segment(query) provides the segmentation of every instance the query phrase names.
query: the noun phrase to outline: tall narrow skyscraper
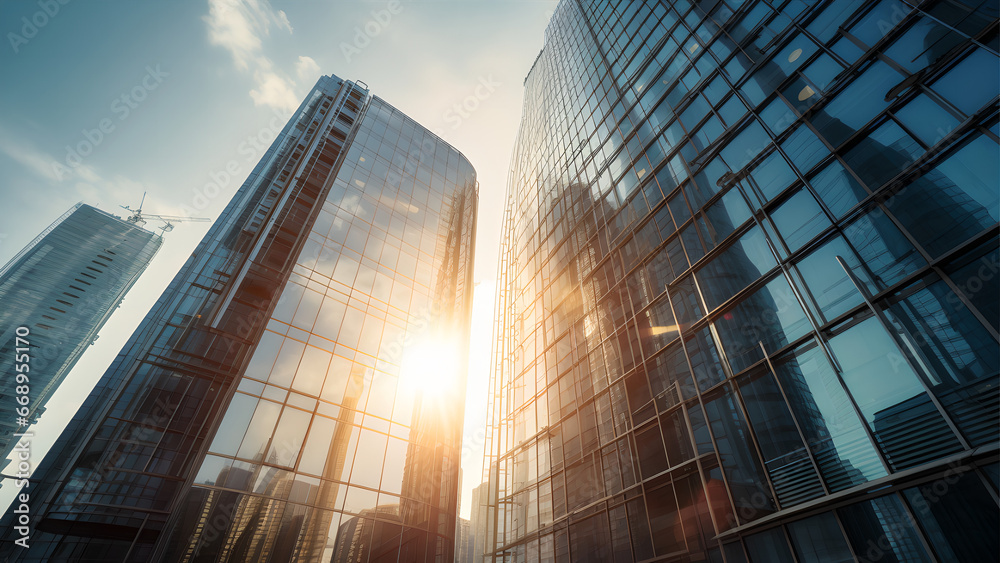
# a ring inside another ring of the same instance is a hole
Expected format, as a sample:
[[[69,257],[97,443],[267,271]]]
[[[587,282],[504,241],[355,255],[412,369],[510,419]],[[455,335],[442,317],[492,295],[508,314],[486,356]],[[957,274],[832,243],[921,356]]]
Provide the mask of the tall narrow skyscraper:
[[[4,385],[0,393],[0,464],[19,441],[13,436],[38,420],[47,402],[89,346],[96,340],[98,332],[118,306],[161,246],[162,237],[135,224],[82,203],[74,206],[40,234],[0,270],[0,363],[4,371]],[[18,363],[25,365],[24,383],[15,382],[15,367]],[[15,355],[18,335],[29,345]],[[15,356],[28,356],[25,362],[15,362]],[[19,385],[25,385],[26,394],[16,392]],[[27,405],[17,401],[21,395],[27,397]]]
[[[523,117],[511,167],[501,263],[497,370],[493,373],[488,467],[491,511],[496,517],[487,551],[498,561],[711,561],[715,562],[990,561],[998,559],[998,294],[998,16],[995,2],[719,1],[650,2],[562,0],[546,31],[544,47],[526,78]]]
[[[478,195],[474,169],[456,150],[357,83],[331,76],[320,79],[118,356],[43,463],[31,487],[33,524],[30,549],[12,546],[13,533],[7,533],[2,555],[20,561],[451,561],[454,545],[467,344],[472,292],[473,243]]]

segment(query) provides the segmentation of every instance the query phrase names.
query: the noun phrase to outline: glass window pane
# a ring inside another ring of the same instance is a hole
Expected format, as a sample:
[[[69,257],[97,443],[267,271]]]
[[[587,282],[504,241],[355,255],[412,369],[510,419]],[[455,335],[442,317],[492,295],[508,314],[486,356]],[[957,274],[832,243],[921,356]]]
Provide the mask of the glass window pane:
[[[959,121],[925,94],[921,94],[906,105],[895,112],[896,117],[911,131],[927,145],[932,146],[942,139],[958,125]]]
[[[995,532],[1000,526],[997,504],[973,470],[963,465],[939,479],[926,485],[905,490],[904,494],[940,561],[994,561],[1000,551],[1000,536]]]
[[[862,262],[876,284],[878,290],[885,289],[922,267],[926,262],[892,222],[879,208],[862,216],[844,228],[843,232],[845,237],[857,251]]]
[[[715,308],[758,279],[777,264],[768,246],[762,231],[757,227],[753,227],[730,246],[710,260],[696,274],[709,310]]]
[[[897,195],[887,202],[890,209],[932,256],[938,256],[986,229],[995,225],[1000,218],[1000,161],[997,157],[998,145],[984,136],[978,136],[923,176],[901,189]]]
[[[683,529],[674,494],[673,486],[669,484],[660,488],[646,492],[646,500],[649,523],[652,534],[653,546],[656,554],[661,555],[685,550]]]
[[[808,321],[784,275],[780,275],[752,294],[746,297],[716,321],[716,328],[734,374],[738,373],[763,358],[761,342],[770,354],[807,333],[810,328]]]
[[[772,219],[785,242],[790,252],[794,252],[832,224],[813,197],[806,189],[800,189],[777,208],[770,213]]]
[[[841,508],[837,510],[848,538],[856,553],[869,559],[887,563],[929,563],[930,559],[923,547],[914,524],[904,509],[900,500],[893,494]]]
[[[775,370],[806,440],[813,452],[828,487],[834,492],[884,476],[886,473],[839,379],[819,346],[810,344],[774,361]]]
[[[776,508],[766,485],[767,481],[761,468],[757,455],[753,450],[751,438],[745,421],[728,388],[722,387],[717,393],[705,399],[705,409],[718,449],[720,461],[726,475],[737,514],[742,522],[748,522],[775,512]]]
[[[841,237],[837,236],[827,241],[821,246],[797,262],[796,269],[805,283],[807,292],[819,308],[824,321],[829,321],[863,303],[862,296],[837,260],[837,256],[842,257],[855,274],[864,277],[862,266],[852,251]]]
[[[722,370],[720,357],[708,328],[706,327],[691,337],[684,341],[694,374],[695,381],[699,389],[703,391],[722,381],[726,376]]]
[[[810,183],[821,199],[836,218],[840,218],[858,203],[867,197],[869,193],[837,160],[833,160],[810,179]]]
[[[798,560],[803,563],[850,563],[854,560],[849,547],[832,512],[828,512],[789,524],[788,529]]]
[[[745,542],[751,563],[793,563],[794,561],[782,529],[780,526],[770,530],[747,536]]]
[[[996,409],[1000,361],[996,355],[997,342],[959,300],[943,281],[938,281],[889,306],[888,316],[899,334],[921,352],[921,365],[927,373],[931,388],[957,425],[974,447],[997,440],[998,424]]]
[[[769,201],[779,194],[797,178],[789,165],[778,151],[775,151],[758,164],[754,169],[751,175],[760,193],[763,197],[762,203]]]
[[[844,155],[845,162],[872,191],[876,190],[907,167],[923,153],[923,149],[893,121],[888,121],[870,134],[867,138],[862,139]]]
[[[758,442],[763,458],[765,468],[770,476],[780,504],[785,508],[824,495],[822,485],[809,457],[787,405],[773,375],[766,371],[762,371],[743,379],[739,386],[747,411],[747,416]]]
[[[984,243],[961,256],[957,257],[944,266],[944,270],[958,287],[959,291],[974,306],[990,325],[996,327],[1000,326],[1000,274],[1000,250],[995,239]]]
[[[770,145],[771,140],[758,121],[752,121],[746,127],[726,144],[720,153],[733,170],[739,170],[754,157],[759,154]]]
[[[781,143],[781,147],[801,172],[806,173],[829,153],[829,150],[812,131],[803,123]]]
[[[834,147],[841,145],[850,135],[864,127],[869,121],[888,106],[888,102],[884,99],[887,92],[904,78],[883,61],[876,61],[828,104],[814,114],[810,120],[823,137]]]
[[[968,115],[973,115],[982,107],[996,96],[995,88],[982,88],[975,85],[997,84],[1000,79],[1000,67],[995,56],[981,48],[974,48],[972,53],[942,77],[932,84],[932,88],[958,107],[963,112]]]
[[[751,213],[739,189],[730,189],[722,198],[707,208],[704,214],[706,224],[711,238],[717,243],[721,242],[750,218]]]
[[[908,362],[878,320],[872,317],[831,338],[829,343],[843,370],[842,377],[880,444],[890,465],[897,469],[909,467],[961,450],[959,442],[934,406]]]

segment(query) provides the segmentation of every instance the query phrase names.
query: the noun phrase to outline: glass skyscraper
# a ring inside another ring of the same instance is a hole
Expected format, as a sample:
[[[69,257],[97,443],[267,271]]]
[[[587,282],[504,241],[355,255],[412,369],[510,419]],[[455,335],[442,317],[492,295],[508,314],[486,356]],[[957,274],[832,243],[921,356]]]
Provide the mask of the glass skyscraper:
[[[160,248],[163,239],[149,230],[80,202],[71,208],[35,238],[0,270],[0,363],[5,371],[4,387],[0,392],[0,464],[7,457],[19,440],[12,434],[27,431],[26,425],[35,423],[45,409],[45,404],[89,346],[96,340],[98,332],[118,306]],[[15,379],[16,351],[20,326],[27,330],[27,389],[28,405],[19,404],[16,390],[19,384]],[[28,415],[22,417],[17,411],[26,407]]]
[[[511,166],[501,257],[496,369],[493,373],[486,468],[492,525],[487,551],[496,562],[591,561],[835,562],[994,561],[998,556],[998,269],[998,43],[995,1],[695,1],[649,2],[562,0],[545,32],[545,46],[525,79],[525,106]]]
[[[11,512],[5,518],[3,556],[13,561],[452,561],[454,546],[466,353],[472,292],[473,249],[478,189],[472,165],[457,151],[359,84],[331,76],[320,79],[117,357],[39,468],[31,485],[33,524],[29,550],[12,545]]]

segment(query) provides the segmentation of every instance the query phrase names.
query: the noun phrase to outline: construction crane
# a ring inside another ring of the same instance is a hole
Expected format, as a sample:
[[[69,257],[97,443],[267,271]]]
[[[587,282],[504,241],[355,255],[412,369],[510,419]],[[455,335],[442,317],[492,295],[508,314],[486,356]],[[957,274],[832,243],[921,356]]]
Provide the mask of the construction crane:
[[[142,208],[146,194],[145,192],[137,210],[126,206],[119,206],[131,213],[125,220],[140,227],[146,224],[148,220],[156,220],[163,221],[164,225],[158,228],[165,233],[174,230],[173,222],[208,222],[212,220],[208,218],[161,215],[153,214],[147,214],[142,211]]]

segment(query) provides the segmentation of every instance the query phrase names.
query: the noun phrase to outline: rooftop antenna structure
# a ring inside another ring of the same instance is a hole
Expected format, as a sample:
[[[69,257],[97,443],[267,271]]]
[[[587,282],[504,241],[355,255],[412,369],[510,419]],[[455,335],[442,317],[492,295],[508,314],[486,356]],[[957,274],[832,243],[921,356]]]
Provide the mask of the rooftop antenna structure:
[[[174,222],[208,222],[212,220],[208,218],[176,216],[152,214],[143,213],[142,209],[146,195],[145,191],[138,208],[134,209],[128,206],[119,206],[131,214],[124,220],[141,228],[148,220],[154,220],[163,221],[164,225],[158,228],[165,233],[174,230]]]

